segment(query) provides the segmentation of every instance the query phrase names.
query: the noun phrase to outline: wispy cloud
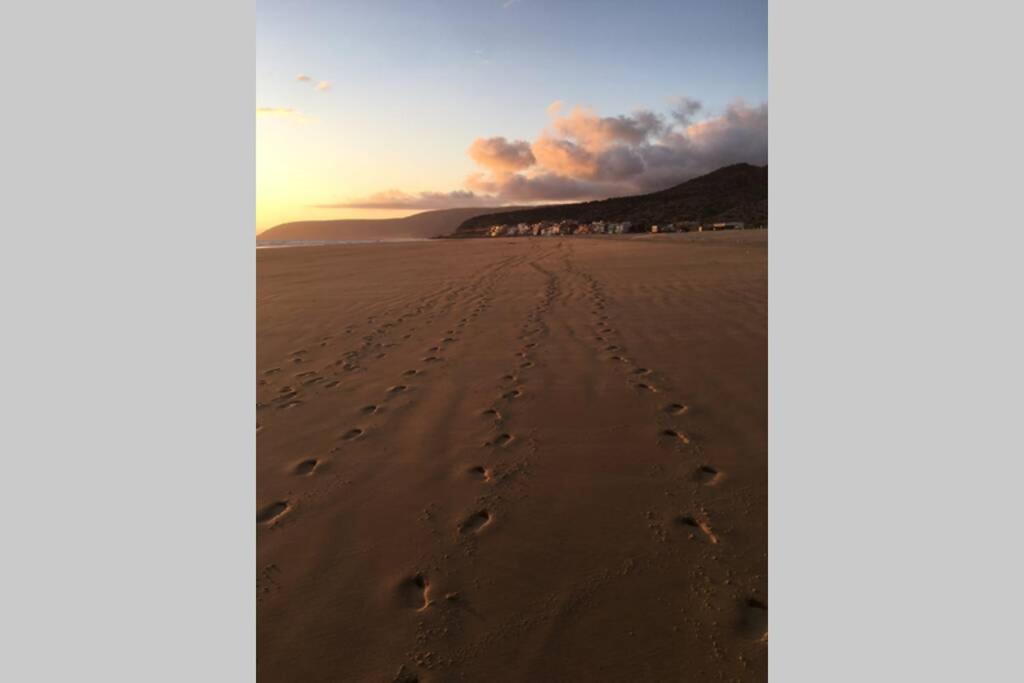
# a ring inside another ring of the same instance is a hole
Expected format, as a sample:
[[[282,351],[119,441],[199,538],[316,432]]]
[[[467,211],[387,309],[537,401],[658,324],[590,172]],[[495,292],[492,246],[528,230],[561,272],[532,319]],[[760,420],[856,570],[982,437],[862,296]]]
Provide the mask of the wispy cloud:
[[[507,9],[512,6],[519,3],[518,2],[521,0],[505,0],[502,4],[503,9]]]
[[[306,74],[298,74],[295,80],[302,83],[308,83],[313,84],[313,88],[318,91],[326,91],[330,89],[332,84],[327,80],[321,80],[315,79],[311,76]]]

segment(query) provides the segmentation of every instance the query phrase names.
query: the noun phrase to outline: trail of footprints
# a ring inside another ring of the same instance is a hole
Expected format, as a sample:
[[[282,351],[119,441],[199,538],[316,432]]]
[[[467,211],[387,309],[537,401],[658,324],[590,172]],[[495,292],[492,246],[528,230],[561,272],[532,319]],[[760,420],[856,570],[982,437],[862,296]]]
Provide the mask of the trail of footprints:
[[[421,318],[428,324],[451,311],[463,295],[468,294],[473,305],[470,314],[455,327],[460,328],[486,311],[491,306],[499,274],[517,262],[518,257],[510,257],[492,266],[485,267],[461,286],[447,285],[414,301],[367,318],[365,324],[372,328],[360,338],[362,343],[343,352],[340,357],[333,360],[316,360],[307,347],[290,352],[279,366],[267,369],[257,381],[259,387],[272,387],[287,367],[301,368],[316,364],[321,365],[319,370],[302,370],[293,375],[294,383],[279,388],[275,396],[257,403],[257,411],[294,409],[307,402],[302,392],[318,388],[326,390],[339,386],[346,373],[365,372],[374,360],[385,357],[388,351],[399,347],[412,338],[417,327],[399,328]],[[442,351],[450,344],[456,341],[456,329],[449,329],[437,345],[430,348],[421,360],[429,365],[443,362]],[[330,347],[337,340],[332,336],[323,336],[316,345],[320,348]],[[356,334],[356,326],[352,323],[344,328],[345,336]],[[408,370],[404,376],[409,377],[419,374],[420,370]],[[403,335],[396,342],[387,336],[395,333]]]
[[[608,312],[607,303],[600,284],[593,276],[575,268],[570,264],[567,269],[585,281],[591,307],[591,317],[594,330],[594,340],[612,365],[625,372],[627,382],[641,395],[655,395],[662,392],[653,379],[657,374],[654,370],[634,364],[615,337],[616,332]],[[693,444],[693,436],[682,428],[683,419],[690,414],[690,406],[680,402],[670,402],[661,405],[653,415],[660,442],[690,453],[701,453],[700,449],[686,449]],[[672,521],[674,526],[683,531],[690,540],[702,540],[712,545],[717,545],[723,542],[712,526],[711,516],[701,505],[698,510],[677,515]],[[767,606],[755,598],[749,598],[740,606],[738,618],[740,629],[744,636],[765,641],[767,637]],[[697,464],[689,478],[692,482],[701,487],[713,487],[722,483],[724,474],[710,462]]]
[[[524,396],[526,384],[522,374],[535,366],[533,355],[548,332],[545,316],[561,293],[558,276],[533,261],[528,264],[546,278],[540,301],[528,315],[518,338],[522,343],[512,359],[515,366],[499,378],[496,403],[480,412],[491,424],[492,434],[482,445],[485,450],[495,451],[511,447],[517,439],[507,426],[516,401]],[[416,307],[364,336],[362,345],[334,363],[346,372],[358,371],[370,352],[395,346],[377,338],[405,321],[426,313],[428,322],[434,320],[433,309],[444,296],[440,312],[450,311],[457,303],[460,294],[468,290],[476,292],[469,312],[420,358],[426,366],[443,363],[450,345],[457,343],[461,332],[490,308],[499,271],[523,260],[510,257],[475,282],[420,299]],[[651,378],[658,376],[653,369],[635,366],[615,338],[616,331],[611,322],[601,284],[592,276],[574,267],[565,256],[565,270],[585,280],[594,326],[594,339],[609,362],[625,371],[627,382],[641,395],[662,393]],[[313,370],[295,374],[297,387],[285,384],[268,404],[257,404],[258,409],[289,409],[303,404],[299,387],[328,389],[338,385],[338,379],[327,378]],[[685,403],[671,402],[661,406],[655,418],[659,440],[684,448],[691,445],[692,438],[676,422],[691,411]],[[419,571],[403,579],[396,588],[397,603],[408,610],[425,611],[434,604],[428,575]],[[705,509],[676,515],[672,523],[693,540],[700,539],[715,546],[721,542]],[[767,638],[767,605],[755,598],[748,598],[739,608],[738,622],[744,636],[762,640]],[[469,541],[495,525],[495,511],[486,507],[469,512],[456,527],[456,537]],[[257,525],[273,528],[289,516],[295,501],[279,499],[262,508],[257,512]],[[713,464],[702,463],[694,469],[691,480],[699,486],[716,486],[724,476]],[[385,389],[383,403],[414,388],[405,383],[424,375],[423,368],[411,368],[403,372],[399,382]],[[467,466],[466,476],[489,486],[501,480],[500,473],[487,463]],[[309,457],[295,464],[291,473],[298,477],[312,477],[325,466],[322,461]],[[331,452],[341,450],[342,444],[358,442],[366,433],[366,427],[353,425],[339,435],[339,444]],[[290,355],[287,362],[297,367],[310,361],[307,349],[300,349]],[[382,413],[383,405],[371,403],[357,410],[365,418]],[[397,680],[419,681],[415,672],[401,666]],[[268,369],[260,380],[261,386],[283,371],[282,367]],[[323,337],[321,347],[329,346],[333,338]],[[445,600],[458,599],[453,592]],[[349,326],[345,332],[354,333],[354,326]],[[659,425],[667,418],[669,425]]]

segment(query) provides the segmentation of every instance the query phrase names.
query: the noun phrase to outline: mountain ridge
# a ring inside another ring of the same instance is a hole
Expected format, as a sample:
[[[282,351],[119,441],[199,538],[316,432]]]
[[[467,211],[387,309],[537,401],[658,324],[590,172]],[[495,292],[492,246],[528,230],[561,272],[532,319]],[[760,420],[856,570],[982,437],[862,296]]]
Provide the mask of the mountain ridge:
[[[636,229],[645,230],[651,225],[683,221],[694,221],[703,223],[740,221],[752,225],[767,225],[768,167],[742,163],[726,166],[666,189],[650,193],[576,203],[551,205],[503,211],[500,217],[497,213],[476,215],[461,222],[453,237],[483,236],[490,225],[572,220],[582,222],[605,221],[630,221]]]

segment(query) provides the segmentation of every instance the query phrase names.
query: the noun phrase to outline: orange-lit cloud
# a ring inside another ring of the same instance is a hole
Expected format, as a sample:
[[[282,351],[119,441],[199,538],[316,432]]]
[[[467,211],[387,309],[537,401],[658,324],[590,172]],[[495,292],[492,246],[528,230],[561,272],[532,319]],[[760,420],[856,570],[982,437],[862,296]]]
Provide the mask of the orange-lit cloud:
[[[331,89],[331,83],[325,80],[321,80],[315,86],[316,91],[325,91]]]
[[[533,143],[532,149],[533,154],[540,166],[552,172],[571,177],[592,177],[597,169],[595,157],[588,150],[572,141],[543,135]]]
[[[296,80],[302,82],[309,82],[313,80],[310,76],[304,74],[300,74],[296,76]]]
[[[336,205],[347,208],[430,208],[593,199],[642,193],[663,189],[729,164],[742,163],[767,164],[767,104],[752,106],[738,100],[719,113],[696,120],[703,111],[702,103],[691,98],[675,98],[671,111],[664,115],[645,109],[626,115],[603,117],[589,109],[578,107],[563,115],[561,102],[555,101],[547,109],[553,121],[532,143],[500,137],[478,138],[468,147],[467,154],[482,170],[467,176],[463,190],[409,194],[393,191]]]
[[[640,144],[651,134],[658,132],[662,125],[659,117],[651,112],[643,111],[633,116],[599,117],[592,110],[576,107],[567,115],[556,119],[554,123],[555,130],[564,137],[576,140],[580,146],[592,152],[597,152],[619,142],[633,145]]]
[[[505,137],[494,137],[492,138],[479,138],[473,141],[467,152],[470,158],[479,165],[497,173],[505,173],[518,171],[530,167],[536,162],[529,143],[525,141],[515,141],[509,142]]]

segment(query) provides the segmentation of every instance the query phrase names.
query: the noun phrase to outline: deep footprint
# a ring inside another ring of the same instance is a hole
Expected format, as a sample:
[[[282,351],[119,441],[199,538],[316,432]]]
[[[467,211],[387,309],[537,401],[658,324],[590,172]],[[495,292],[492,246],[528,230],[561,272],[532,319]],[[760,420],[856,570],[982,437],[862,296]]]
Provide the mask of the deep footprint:
[[[666,429],[661,432],[661,436],[676,439],[683,442],[685,444],[689,444],[690,440],[688,436],[684,433],[671,429]]]
[[[482,466],[475,466],[468,469],[468,473],[474,478],[483,481],[492,481],[492,471]]]
[[[712,485],[717,481],[720,475],[717,469],[706,465],[702,465],[694,472],[694,480],[705,485]]]
[[[767,636],[768,621],[766,604],[754,598],[749,598],[743,602],[740,608],[739,620],[739,630],[744,636],[761,640],[765,640]]]
[[[425,609],[430,605],[429,594],[429,582],[423,574],[416,574],[403,580],[398,587],[398,594],[399,602],[405,607],[410,609],[421,610]]]
[[[352,428],[340,437],[344,440],[351,440],[355,439],[359,437],[363,434],[363,430],[358,428]]]
[[[492,518],[490,514],[487,510],[482,510],[473,514],[464,521],[462,523],[459,528],[460,534],[473,534],[478,533],[492,522]]]
[[[504,433],[499,435],[492,440],[484,444],[488,446],[499,447],[504,447],[514,439],[510,434]]]
[[[683,515],[676,518],[676,522],[681,525],[688,528],[701,531],[712,544],[718,544],[718,538],[712,531],[709,523],[702,519],[698,519],[689,515]],[[691,532],[691,538],[693,537]]]
[[[681,404],[673,403],[665,406],[664,411],[671,415],[681,415],[685,413],[689,410],[688,406]]]
[[[258,512],[256,521],[260,524],[269,524],[277,519],[289,509],[289,505],[287,501],[277,501],[265,507]]]
[[[297,464],[294,469],[294,474],[301,476],[307,476],[313,473],[319,462],[315,459],[307,459]]]

